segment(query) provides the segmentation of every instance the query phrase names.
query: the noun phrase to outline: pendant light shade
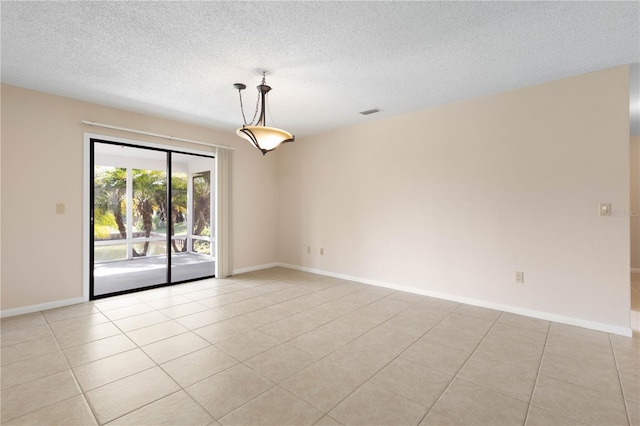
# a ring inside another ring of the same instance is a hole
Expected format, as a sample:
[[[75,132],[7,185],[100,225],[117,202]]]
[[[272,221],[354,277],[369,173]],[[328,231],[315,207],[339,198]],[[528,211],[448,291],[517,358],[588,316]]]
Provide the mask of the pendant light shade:
[[[243,108],[241,91],[245,89],[246,85],[239,83],[233,85],[239,91],[241,110],[244,121],[244,125],[236,130],[237,135],[247,140],[264,154],[275,149],[283,143],[292,142],[295,140],[295,136],[285,130],[273,127],[266,126],[266,109],[266,97],[271,88],[266,83],[265,79],[266,72],[263,72],[263,76],[261,84],[257,87],[259,94],[255,113],[251,122],[247,123]],[[258,115],[258,119],[254,126],[254,121]]]
[[[237,135],[242,137],[251,143],[265,154],[281,145],[283,143],[294,141],[295,137],[290,133],[284,130],[272,127],[260,126],[244,126],[236,131]]]

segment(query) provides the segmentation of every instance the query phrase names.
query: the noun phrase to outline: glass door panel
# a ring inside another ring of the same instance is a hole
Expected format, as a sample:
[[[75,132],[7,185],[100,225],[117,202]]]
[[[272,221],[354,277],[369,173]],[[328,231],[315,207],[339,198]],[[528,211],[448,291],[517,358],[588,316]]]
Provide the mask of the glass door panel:
[[[164,213],[167,203],[166,152],[107,143],[94,142],[93,169],[93,277],[92,296],[98,296],[120,293],[167,283],[167,223]]]
[[[172,239],[172,281],[177,282],[207,277],[215,276],[215,259],[211,251],[211,232],[213,221],[211,202],[211,179],[214,162],[213,158],[184,154],[172,153],[172,208],[171,221],[173,230]]]

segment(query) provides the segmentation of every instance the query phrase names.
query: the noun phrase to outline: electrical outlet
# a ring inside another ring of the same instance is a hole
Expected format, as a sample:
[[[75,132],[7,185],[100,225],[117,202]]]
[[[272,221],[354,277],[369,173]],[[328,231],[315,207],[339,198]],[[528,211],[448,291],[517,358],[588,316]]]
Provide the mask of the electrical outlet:
[[[307,253],[310,254],[311,253],[311,249],[310,246],[307,246]]]
[[[516,271],[515,274],[515,282],[518,283],[524,283],[524,273],[520,271]]]
[[[600,203],[599,206],[599,215],[602,216],[611,216],[611,203]]]
[[[319,249],[319,253],[321,256],[324,255],[324,250],[325,249],[321,248]]]

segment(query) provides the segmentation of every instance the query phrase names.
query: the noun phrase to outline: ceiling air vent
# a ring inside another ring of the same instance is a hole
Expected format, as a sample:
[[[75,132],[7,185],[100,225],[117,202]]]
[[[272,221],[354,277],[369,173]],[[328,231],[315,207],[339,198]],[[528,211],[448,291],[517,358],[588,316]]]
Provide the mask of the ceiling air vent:
[[[372,108],[374,109],[364,110],[366,111],[361,111],[360,114],[364,115],[368,115],[380,112],[383,111],[379,108]]]

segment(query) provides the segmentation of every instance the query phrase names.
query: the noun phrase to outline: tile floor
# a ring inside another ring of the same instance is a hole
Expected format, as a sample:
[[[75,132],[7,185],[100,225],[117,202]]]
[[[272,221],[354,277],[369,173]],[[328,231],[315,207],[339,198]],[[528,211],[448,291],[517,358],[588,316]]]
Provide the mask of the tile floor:
[[[474,424],[479,425],[528,425],[581,424],[614,425],[640,424],[640,340],[520,316],[276,267],[223,280],[206,280],[6,319],[1,321],[1,420],[3,424],[216,425],[254,424],[299,425],[307,424],[424,425]]]

